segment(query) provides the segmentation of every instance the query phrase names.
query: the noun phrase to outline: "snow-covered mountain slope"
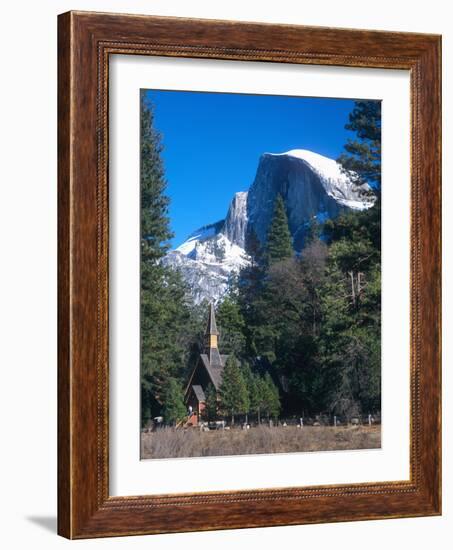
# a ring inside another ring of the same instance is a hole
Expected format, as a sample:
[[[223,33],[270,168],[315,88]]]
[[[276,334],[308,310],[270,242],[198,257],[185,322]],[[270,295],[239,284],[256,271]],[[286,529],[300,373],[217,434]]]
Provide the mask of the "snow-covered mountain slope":
[[[328,195],[333,198],[340,204],[352,209],[363,209],[372,206],[374,202],[374,198],[366,197],[364,191],[368,191],[371,189],[367,185],[358,190],[356,186],[351,186],[351,179],[336,161],[311,151],[305,150],[298,149],[279,154],[268,153],[269,156],[280,157],[288,156],[300,160],[311,168],[319,177],[320,181]]]
[[[373,206],[375,198],[367,184],[357,187],[336,161],[307,150],[297,149],[280,154],[266,153],[261,156],[254,181],[248,192],[239,192],[235,194],[229,206],[225,220],[203,227],[192,233],[186,241],[164,258],[165,263],[180,271],[190,288],[195,302],[199,303],[204,299],[216,302],[225,294],[232,276],[249,262],[245,249],[246,233],[252,229],[264,245],[273,213],[276,196],[280,194],[284,200],[295,250],[302,251],[306,232],[313,220],[324,221],[350,209],[362,210]]]
[[[180,271],[189,287],[195,303],[199,304],[205,299],[216,302],[226,293],[232,276],[249,262],[244,250],[230,241],[224,234],[220,233],[212,238],[197,241],[191,254],[185,255],[179,248],[168,253],[164,259],[164,263]]]
[[[195,303],[199,303],[205,299],[215,302],[224,295],[228,288],[232,276],[248,263],[248,258],[244,249],[247,224],[247,192],[237,192],[232,200],[225,220],[201,228],[192,233],[187,240],[174,250],[169,252],[164,259],[164,263],[180,270],[192,293]]]

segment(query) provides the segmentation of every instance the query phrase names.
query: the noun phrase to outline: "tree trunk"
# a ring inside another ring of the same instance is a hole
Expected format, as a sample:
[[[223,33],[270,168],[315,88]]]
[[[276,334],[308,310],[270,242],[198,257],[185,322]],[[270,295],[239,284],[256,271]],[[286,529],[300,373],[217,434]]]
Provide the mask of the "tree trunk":
[[[353,271],[351,271],[349,272],[351,279],[351,293],[353,305],[355,306],[356,300],[355,294],[354,275]]]

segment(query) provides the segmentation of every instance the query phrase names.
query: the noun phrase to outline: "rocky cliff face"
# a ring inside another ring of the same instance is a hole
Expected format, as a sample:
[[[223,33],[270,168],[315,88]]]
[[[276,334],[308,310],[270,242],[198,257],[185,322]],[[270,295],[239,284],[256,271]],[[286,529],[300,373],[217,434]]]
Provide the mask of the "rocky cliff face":
[[[234,196],[229,208],[223,229],[225,236],[233,243],[242,248],[245,248],[245,239],[248,219],[247,208],[248,201],[247,203],[248,192],[238,192]]]
[[[231,277],[249,261],[245,250],[245,238],[248,230],[253,229],[261,242],[265,244],[268,228],[272,218],[275,199],[279,193],[284,200],[295,250],[299,251],[303,249],[306,232],[314,219],[321,223],[337,216],[343,211],[351,209],[361,210],[372,207],[375,199],[367,184],[358,189],[336,161],[313,152],[304,150],[294,150],[281,154],[264,154],[260,159],[255,179],[248,192],[238,192],[232,199],[225,220],[203,227],[191,234],[187,240],[175,250],[168,253],[164,260],[166,264],[180,270],[191,289],[194,300],[199,303],[204,299],[216,302],[226,293]]]
[[[247,212],[249,226],[253,228],[261,243],[265,244],[268,228],[272,218],[275,198],[279,193],[285,202],[290,231],[293,237],[295,250],[299,251],[303,248],[305,233],[313,219],[321,223],[329,219],[335,218],[342,211],[349,209],[362,209],[371,207],[375,199],[369,196],[370,187],[366,186],[360,189],[353,185],[349,176],[344,173],[336,161],[306,150],[294,150],[281,154],[264,154],[260,160],[255,179],[248,193]]]

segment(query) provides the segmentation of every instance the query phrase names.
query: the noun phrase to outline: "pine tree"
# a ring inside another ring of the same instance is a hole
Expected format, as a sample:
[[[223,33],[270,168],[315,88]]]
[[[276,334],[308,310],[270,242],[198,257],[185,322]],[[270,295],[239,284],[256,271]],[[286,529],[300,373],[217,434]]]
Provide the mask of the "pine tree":
[[[249,400],[249,412],[257,414],[258,422],[260,421],[260,412],[261,404],[260,393],[259,380],[258,376],[254,373],[252,371],[249,364],[246,363],[242,365],[242,370],[248,394]]]
[[[248,228],[245,241],[245,249],[249,259],[249,263],[243,267],[240,271],[237,283],[237,301],[243,315],[247,315],[248,310],[250,305],[259,293],[261,289],[265,271],[265,265],[263,250],[255,231],[253,228]]]
[[[234,424],[234,416],[237,414],[246,414],[249,410],[249,398],[245,381],[238,362],[234,355],[230,355],[225,365],[222,376],[222,381],[220,389],[220,403],[224,412],[230,415],[232,424]]]
[[[261,423],[261,413],[266,413],[268,420],[272,417],[277,418],[281,409],[280,397],[278,389],[274,383],[269,373],[267,373],[263,376],[259,376],[255,375],[254,380],[256,395],[255,405],[258,416],[258,423]]]
[[[261,424],[261,417],[262,413],[266,411],[268,393],[267,390],[267,386],[264,377],[258,376],[260,375],[255,375],[255,380],[254,380],[256,391],[256,410],[257,414],[258,424]]]
[[[274,383],[269,373],[266,373],[263,380],[262,391],[263,406],[262,407],[267,414],[269,420],[269,417],[277,418],[281,408],[280,403],[279,393],[278,389]]]
[[[257,302],[262,292],[265,273],[265,268],[264,251],[253,228],[249,228],[246,235],[245,246],[246,251],[250,259],[250,263],[241,269],[238,277],[237,292],[237,301],[241,314],[245,321],[244,334],[246,342],[246,355],[253,357],[256,355],[256,350],[253,337],[253,329],[257,322],[259,311]]]
[[[220,345],[223,353],[228,354],[232,354],[239,357],[244,354],[245,346],[245,322],[236,299],[227,295],[218,306],[216,315],[218,324],[220,331]]]
[[[184,404],[184,397],[182,389],[178,381],[173,378],[168,379],[164,395],[163,417],[166,424],[175,424],[184,418],[187,414],[185,405]]]
[[[322,301],[323,321],[320,343],[322,358],[326,404],[332,411],[349,415],[380,408],[380,355],[381,307],[380,303],[381,211],[380,191],[381,179],[381,103],[377,101],[356,101],[345,129],[355,132],[356,138],[345,145],[346,152],[339,159],[345,169],[352,170],[357,174],[356,184],[370,183],[378,197],[373,208],[360,212],[351,212],[325,224],[324,234],[329,246],[326,283]]]
[[[279,193],[276,198],[273,216],[271,223],[268,230],[265,252],[266,264],[271,265],[278,262],[292,257],[293,253],[292,240],[288,224],[288,220],[283,199]]]
[[[218,396],[214,386],[210,383],[207,388],[205,398],[206,396],[206,404],[205,413],[208,420],[212,421],[216,420],[218,412]]]
[[[141,223],[142,259],[154,261],[163,257],[169,248],[168,242],[173,236],[169,228],[169,220],[168,216],[169,198],[165,195],[166,183],[164,175],[164,168],[161,156],[162,150],[161,137],[153,126],[154,115],[151,104],[147,98],[146,90],[141,90],[141,164],[140,168],[141,186]]]
[[[146,91],[142,91],[141,96],[141,293],[141,366],[142,422],[154,414],[160,414],[164,399],[164,391],[170,377],[182,380],[185,374],[191,334],[187,330],[191,317],[186,302],[186,289],[179,273],[163,265],[160,261],[169,249],[169,240],[172,236],[169,226],[168,209],[170,200],[165,194],[166,184],[161,156],[162,148],[160,136],[153,126],[153,109],[146,96]]]
[[[258,259],[253,267],[241,274],[240,280],[244,281],[244,276],[249,276],[245,280],[248,284],[241,288],[239,294],[239,303],[246,322],[247,348],[247,353],[252,357],[260,356],[268,365],[274,362],[276,358],[276,343],[279,331],[278,325],[286,320],[281,319],[282,304],[276,302],[271,282],[272,277],[271,272],[279,267],[291,262],[294,254],[291,242],[291,238],[284,203],[281,196],[277,194],[273,218],[269,227],[267,240],[262,253],[258,252]]]
[[[247,231],[245,237],[245,252],[249,255],[251,264],[254,266],[258,266],[262,264],[262,247],[255,230],[252,226],[247,227]]]
[[[381,177],[381,102],[374,100],[359,100],[355,102],[354,108],[349,117],[349,123],[344,127],[356,133],[356,140],[349,139],[345,146],[346,153],[342,154],[338,160],[346,170],[356,173],[355,183],[358,185],[368,182],[378,189],[380,189]]]

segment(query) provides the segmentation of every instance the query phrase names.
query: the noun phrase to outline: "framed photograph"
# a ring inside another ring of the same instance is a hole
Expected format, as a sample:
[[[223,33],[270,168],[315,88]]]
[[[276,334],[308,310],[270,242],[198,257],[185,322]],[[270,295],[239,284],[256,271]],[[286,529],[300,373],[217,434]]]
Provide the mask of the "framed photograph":
[[[435,515],[441,514],[440,241],[441,181],[441,130],[440,37],[432,35],[79,12],[59,15],[59,182],[59,463],[58,532],[68,538],[79,538]]]

